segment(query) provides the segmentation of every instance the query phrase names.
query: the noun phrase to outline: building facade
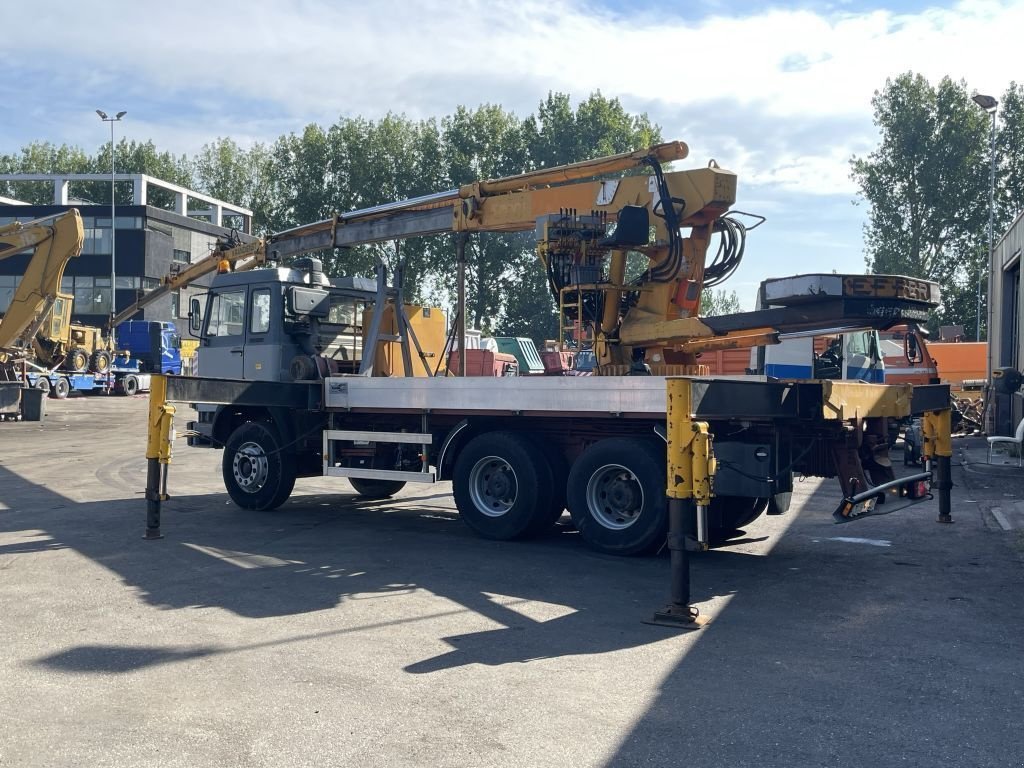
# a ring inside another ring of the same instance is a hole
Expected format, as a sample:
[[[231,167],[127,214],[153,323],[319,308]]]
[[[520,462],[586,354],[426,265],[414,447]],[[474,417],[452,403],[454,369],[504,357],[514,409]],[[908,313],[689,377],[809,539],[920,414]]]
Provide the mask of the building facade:
[[[1022,252],[1024,248],[1024,211],[994,246],[990,267],[989,338],[989,371],[1010,367],[1019,372],[1024,364],[1024,331],[1021,307],[1024,300],[1022,293],[1021,270]],[[1021,393],[1006,394],[992,391],[989,404],[989,425],[991,434],[1010,435],[1024,416],[1024,400]]]
[[[0,226],[16,220],[24,222],[77,208],[84,219],[85,241],[81,255],[67,262],[61,290],[74,296],[73,321],[105,328],[113,312],[124,310],[175,271],[210,254],[219,239],[235,234],[243,241],[251,240],[252,211],[141,175],[119,175],[117,180],[132,182],[132,205],[117,205],[113,222],[109,205],[77,204],[68,195],[68,183],[75,180],[110,181],[110,175],[82,174],[67,177],[32,175],[1,175],[0,181],[53,182],[55,203],[48,205],[28,205],[9,200],[0,201]],[[205,290],[208,278],[154,302],[132,318],[173,322],[181,329],[188,310],[190,296]],[[31,255],[26,253],[0,260],[0,313],[5,312]],[[164,199],[173,202],[174,211],[147,204],[156,187]],[[111,262],[112,242],[116,253],[115,286],[111,286]]]

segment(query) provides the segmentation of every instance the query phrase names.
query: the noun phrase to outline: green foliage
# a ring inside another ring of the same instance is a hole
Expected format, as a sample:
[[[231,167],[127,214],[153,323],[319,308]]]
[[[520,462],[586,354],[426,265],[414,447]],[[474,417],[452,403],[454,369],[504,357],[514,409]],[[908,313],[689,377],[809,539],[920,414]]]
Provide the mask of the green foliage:
[[[875,122],[881,133],[880,145],[867,157],[851,159],[852,175],[871,207],[865,231],[866,263],[871,272],[903,274],[936,280],[941,284],[946,301],[934,320],[935,324],[959,323],[972,328],[976,318],[975,304],[966,300],[976,294],[977,276],[984,267],[987,239],[989,177],[987,159],[988,118],[972,101],[965,84],[946,77],[935,88],[921,75],[906,73],[887,81],[885,88],[872,98]]]
[[[191,158],[159,152],[152,142],[118,141],[114,151],[117,172],[145,173],[252,209],[255,233],[266,234],[362,208],[451,189],[464,184],[641,148],[661,141],[661,130],[645,115],[632,115],[620,103],[597,92],[575,106],[568,94],[550,93],[534,114],[521,118],[497,105],[461,106],[443,119],[417,121],[391,113],[377,121],[345,116],[329,126],[310,124],[300,133],[281,136],[269,146],[257,143],[245,149],[229,137],[217,138]],[[467,244],[467,325],[538,340],[558,337],[555,309],[529,233],[488,233],[472,236]],[[380,259],[393,271],[401,259],[406,265],[405,286],[410,299],[454,305],[456,262],[454,236],[444,236],[383,243],[321,254],[328,274],[372,275]],[[0,155],[0,172],[110,172],[110,143],[105,144],[93,155],[74,147],[34,143],[15,155]],[[14,191],[0,187],[1,194],[44,204],[52,199],[52,185],[43,183]],[[77,183],[72,194],[97,203],[110,202],[110,183]],[[149,203],[169,208],[174,199],[154,190]],[[118,185],[118,202],[129,202],[127,185]]]
[[[1012,82],[1002,98],[999,108],[996,143],[997,165],[996,225],[997,234],[1006,230],[1017,215],[1024,211],[1024,85]]]
[[[734,314],[743,311],[739,296],[735,290],[728,292],[724,289],[706,290],[701,294],[700,316],[705,317]]]

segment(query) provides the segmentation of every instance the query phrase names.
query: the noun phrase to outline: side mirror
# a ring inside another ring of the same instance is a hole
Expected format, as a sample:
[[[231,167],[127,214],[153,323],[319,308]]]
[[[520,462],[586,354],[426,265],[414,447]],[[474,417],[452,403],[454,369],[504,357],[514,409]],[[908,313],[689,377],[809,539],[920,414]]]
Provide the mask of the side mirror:
[[[910,332],[906,332],[904,340],[904,349],[906,358],[912,365],[923,362],[923,354],[916,334]]]
[[[198,298],[194,298],[190,300],[189,321],[189,329],[194,334],[198,334],[201,329],[202,322],[201,311],[201,305]]]

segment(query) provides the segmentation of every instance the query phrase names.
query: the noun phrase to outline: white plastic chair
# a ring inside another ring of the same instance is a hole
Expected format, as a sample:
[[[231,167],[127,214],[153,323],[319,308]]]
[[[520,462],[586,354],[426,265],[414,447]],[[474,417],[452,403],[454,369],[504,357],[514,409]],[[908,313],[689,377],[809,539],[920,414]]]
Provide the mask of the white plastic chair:
[[[1024,448],[1021,447],[1024,442],[1024,418],[1022,418],[1016,429],[1014,437],[1002,436],[998,436],[988,437],[988,463],[991,464],[995,444],[1014,444],[1017,446],[1018,460],[1018,466],[1024,465]]]

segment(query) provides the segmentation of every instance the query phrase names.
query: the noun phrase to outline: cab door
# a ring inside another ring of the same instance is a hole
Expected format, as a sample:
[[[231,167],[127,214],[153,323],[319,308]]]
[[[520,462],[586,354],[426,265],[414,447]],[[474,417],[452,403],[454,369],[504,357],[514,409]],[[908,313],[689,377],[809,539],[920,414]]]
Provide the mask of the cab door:
[[[197,352],[198,366],[201,376],[215,378],[243,379],[243,369],[247,291],[245,287],[232,287],[211,291],[207,305],[208,309],[200,346]]]
[[[290,359],[283,361],[284,347],[280,322],[275,323],[273,319],[281,317],[281,294],[279,286],[251,286],[249,294],[245,348],[243,358],[243,377],[248,380],[278,381],[283,380],[283,363],[290,362]]]

